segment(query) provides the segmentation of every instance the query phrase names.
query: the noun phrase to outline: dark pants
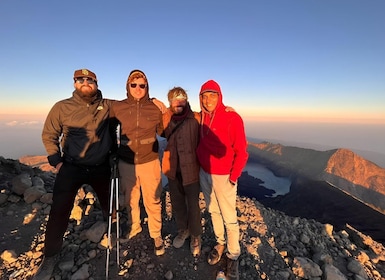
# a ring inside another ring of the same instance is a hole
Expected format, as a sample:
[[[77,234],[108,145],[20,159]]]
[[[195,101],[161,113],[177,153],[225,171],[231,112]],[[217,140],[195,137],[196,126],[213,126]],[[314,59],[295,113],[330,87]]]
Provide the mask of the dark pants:
[[[94,190],[102,208],[104,217],[107,217],[109,210],[109,202],[110,180],[111,169],[108,162],[102,165],[89,167],[73,165],[65,162],[60,169],[56,177],[53,192],[53,202],[47,224],[45,235],[45,247],[44,252],[47,257],[52,256],[60,252],[63,242],[63,237],[68,225],[70,215],[73,207],[74,199],[80,187],[85,184],[90,185]]]
[[[182,181],[181,174],[177,172],[175,181],[169,178],[168,180],[170,195],[173,212],[175,214],[177,226],[178,230],[182,230],[189,229],[190,234],[196,236],[201,235],[202,231],[201,220],[201,216],[199,204],[199,200],[200,186],[198,182],[184,186],[182,185]]]

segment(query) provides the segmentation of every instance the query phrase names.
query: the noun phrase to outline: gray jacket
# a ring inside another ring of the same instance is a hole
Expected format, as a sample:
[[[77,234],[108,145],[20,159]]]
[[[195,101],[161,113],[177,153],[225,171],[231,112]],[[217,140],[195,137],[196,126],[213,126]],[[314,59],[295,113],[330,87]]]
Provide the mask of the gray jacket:
[[[103,99],[101,91],[98,91],[97,97],[92,103],[88,104],[74,91],[72,97],[58,102],[51,109],[46,119],[43,129],[42,136],[42,140],[48,154],[48,160],[51,165],[55,166],[60,162],[64,161],[79,165],[93,166],[101,164],[108,160],[110,151],[114,146],[116,142],[116,134],[113,127],[109,125],[109,112],[112,101],[107,99]]]

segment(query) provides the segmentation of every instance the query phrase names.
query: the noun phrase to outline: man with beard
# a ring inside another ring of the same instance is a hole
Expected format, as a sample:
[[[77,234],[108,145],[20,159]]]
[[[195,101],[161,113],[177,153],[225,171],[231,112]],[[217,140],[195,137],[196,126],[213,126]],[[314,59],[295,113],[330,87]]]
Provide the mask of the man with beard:
[[[63,237],[67,227],[74,200],[79,188],[85,184],[91,185],[96,193],[102,209],[104,220],[108,216],[109,196],[110,169],[109,158],[111,151],[116,150],[116,133],[109,120],[109,115],[111,100],[103,99],[102,94],[98,87],[96,74],[87,69],[81,69],[74,72],[74,91],[72,97],[58,102],[51,109],[46,119],[42,134],[42,140],[48,154],[48,162],[57,169],[57,173],[53,191],[53,202],[46,228],[45,237],[44,257],[37,273],[33,279],[41,280],[50,278],[59,255],[63,242]]]
[[[164,135],[168,142],[163,155],[162,162],[162,172],[167,175],[172,206],[176,219],[178,234],[173,241],[173,245],[176,249],[182,247],[186,239],[191,235],[190,244],[190,248],[191,252],[195,257],[199,255],[201,250],[201,235],[202,231],[199,201],[200,186],[199,181],[199,166],[195,150],[198,146],[199,134],[199,115],[195,116],[189,105],[187,95],[184,89],[180,87],[175,87],[168,92],[168,98],[170,106],[165,114],[163,114],[163,122],[165,129]]]

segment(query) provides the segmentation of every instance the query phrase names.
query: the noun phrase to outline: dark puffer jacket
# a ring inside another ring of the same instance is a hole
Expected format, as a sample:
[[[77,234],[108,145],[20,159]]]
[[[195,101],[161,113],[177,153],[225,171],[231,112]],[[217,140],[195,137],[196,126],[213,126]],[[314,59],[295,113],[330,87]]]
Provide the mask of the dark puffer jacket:
[[[199,181],[199,168],[200,168],[196,154],[196,149],[198,145],[199,137],[199,122],[194,115],[189,106],[188,107],[189,112],[181,125],[176,130],[175,127],[179,124],[171,120],[172,113],[169,109],[163,116],[163,123],[166,128],[164,134],[168,140],[167,146],[164,152],[162,160],[162,172],[169,178],[175,180],[176,176],[176,172],[181,172],[183,181],[182,185],[188,185]],[[175,129],[173,133],[172,132]]]

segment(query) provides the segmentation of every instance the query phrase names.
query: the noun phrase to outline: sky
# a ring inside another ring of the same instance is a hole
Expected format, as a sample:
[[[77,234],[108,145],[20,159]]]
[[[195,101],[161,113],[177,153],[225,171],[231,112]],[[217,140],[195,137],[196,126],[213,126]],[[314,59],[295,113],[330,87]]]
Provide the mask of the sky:
[[[307,0],[185,1],[129,1],[125,0],[80,2],[71,0],[61,1],[1,0],[0,5],[0,127],[3,131],[2,141],[13,141],[3,135],[11,129],[33,127],[40,130],[46,115],[54,103],[71,96],[73,89],[73,71],[86,67],[97,74],[99,88],[107,99],[125,99],[125,85],[129,72],[134,69],[143,69],[149,80],[150,95],[167,103],[167,91],[176,86],[181,86],[187,91],[192,108],[199,111],[198,96],[200,86],[209,79],[214,79],[221,85],[224,104],[233,107],[244,119],[247,131],[251,136],[265,138],[298,138],[311,129],[317,132],[319,126],[334,128],[324,134],[342,135],[336,143],[333,138],[316,140],[320,143],[351,146],[349,141],[354,135],[365,134],[366,148],[385,154],[385,114],[385,0],[364,1],[360,0]],[[351,134],[343,134],[337,127],[342,124],[357,125]],[[373,135],[359,129],[367,125],[375,131]],[[299,124],[306,124],[307,128],[300,130]],[[283,128],[290,130],[286,135]]]

